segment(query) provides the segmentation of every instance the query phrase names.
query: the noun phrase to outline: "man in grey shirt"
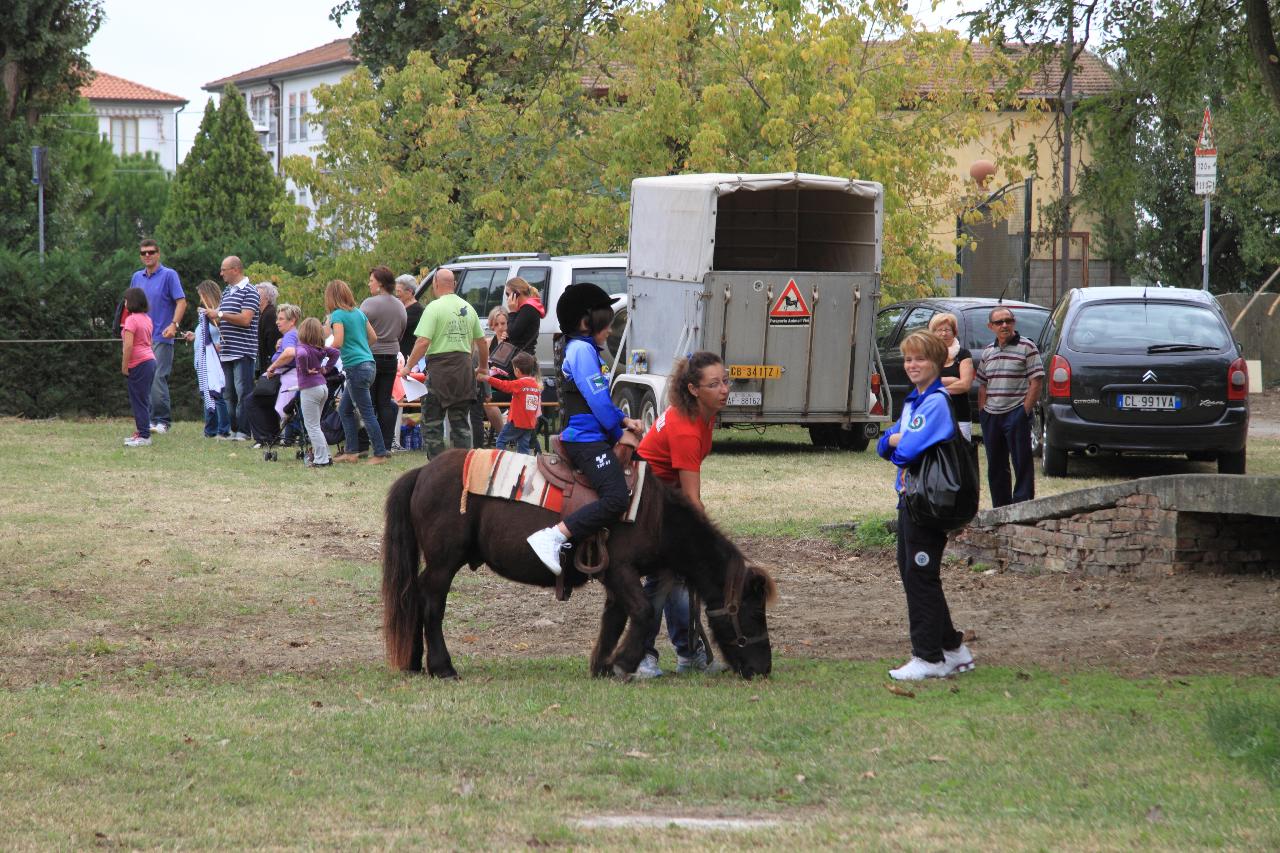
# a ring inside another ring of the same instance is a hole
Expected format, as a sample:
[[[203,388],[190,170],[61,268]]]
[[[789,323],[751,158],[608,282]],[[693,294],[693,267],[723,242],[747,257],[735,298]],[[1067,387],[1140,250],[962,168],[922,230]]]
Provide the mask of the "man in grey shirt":
[[[393,442],[397,411],[392,395],[392,390],[398,369],[399,344],[407,323],[406,308],[395,295],[396,285],[394,273],[387,266],[373,267],[368,282],[370,296],[361,303],[360,308],[373,328],[377,339],[371,346],[375,363],[375,376],[371,391],[372,400],[384,441],[384,446],[391,447],[399,442]]]

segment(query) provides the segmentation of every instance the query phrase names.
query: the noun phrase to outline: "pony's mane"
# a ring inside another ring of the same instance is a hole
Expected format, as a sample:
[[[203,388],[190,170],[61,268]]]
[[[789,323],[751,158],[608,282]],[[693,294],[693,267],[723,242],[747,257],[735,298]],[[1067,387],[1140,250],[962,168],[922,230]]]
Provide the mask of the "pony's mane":
[[[731,570],[736,566],[741,566],[741,571],[759,576],[764,584],[766,603],[774,603],[778,597],[777,586],[771,575],[763,568],[749,562],[741,550],[719,527],[716,523],[697,507],[680,491],[669,487],[654,477],[655,481],[662,487],[662,491],[668,504],[675,504],[680,512],[687,513],[700,520],[710,534],[709,539],[716,559]]]

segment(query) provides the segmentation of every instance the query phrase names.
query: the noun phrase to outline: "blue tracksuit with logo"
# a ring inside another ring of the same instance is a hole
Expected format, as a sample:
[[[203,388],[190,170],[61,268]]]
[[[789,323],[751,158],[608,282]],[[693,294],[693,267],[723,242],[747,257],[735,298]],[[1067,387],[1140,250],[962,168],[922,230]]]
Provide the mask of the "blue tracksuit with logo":
[[[952,650],[960,646],[964,636],[953,626],[940,578],[941,557],[948,538],[944,532],[915,525],[899,499],[897,539],[897,561],[907,599],[912,655],[934,663],[944,661],[943,649]],[[898,466],[895,489],[902,492],[902,470],[916,463],[928,448],[953,436],[956,427],[948,396],[940,381],[936,379],[923,393],[915,389],[906,397],[902,417],[880,439],[877,446],[878,454]],[[889,445],[889,437],[895,434],[902,436],[896,448]]]
[[[590,337],[577,335],[568,338],[561,367],[561,404],[568,421],[561,435],[561,445],[576,469],[584,473],[599,496],[598,500],[579,509],[564,520],[572,540],[579,541],[620,517],[627,507],[630,499],[621,467],[617,463],[611,448],[622,435],[624,414],[612,401],[608,379],[604,372],[600,352]]]

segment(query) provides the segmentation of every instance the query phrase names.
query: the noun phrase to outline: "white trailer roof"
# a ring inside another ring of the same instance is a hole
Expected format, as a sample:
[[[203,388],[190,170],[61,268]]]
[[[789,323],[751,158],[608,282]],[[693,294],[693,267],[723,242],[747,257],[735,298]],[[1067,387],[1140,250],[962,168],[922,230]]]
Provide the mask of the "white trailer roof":
[[[630,211],[629,274],[674,280],[699,280],[713,269],[718,198],[729,193],[789,189],[831,191],[873,200],[877,220],[882,216],[883,188],[880,183],[804,173],[785,172],[766,174],[709,173],[639,178],[632,182]],[[877,239],[881,229],[878,220],[875,230]]]

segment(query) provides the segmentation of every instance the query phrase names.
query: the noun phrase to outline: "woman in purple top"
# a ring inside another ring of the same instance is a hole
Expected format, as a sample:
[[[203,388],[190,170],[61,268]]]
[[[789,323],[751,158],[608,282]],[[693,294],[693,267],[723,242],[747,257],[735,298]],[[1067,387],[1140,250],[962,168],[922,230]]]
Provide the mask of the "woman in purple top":
[[[307,462],[308,467],[326,467],[332,464],[329,454],[329,448],[321,426],[323,407],[328,395],[326,375],[332,373],[340,355],[338,349],[324,346],[324,331],[320,321],[315,318],[306,318],[298,328],[296,355],[294,363],[297,374],[300,404],[307,433],[313,448],[312,458]]]

